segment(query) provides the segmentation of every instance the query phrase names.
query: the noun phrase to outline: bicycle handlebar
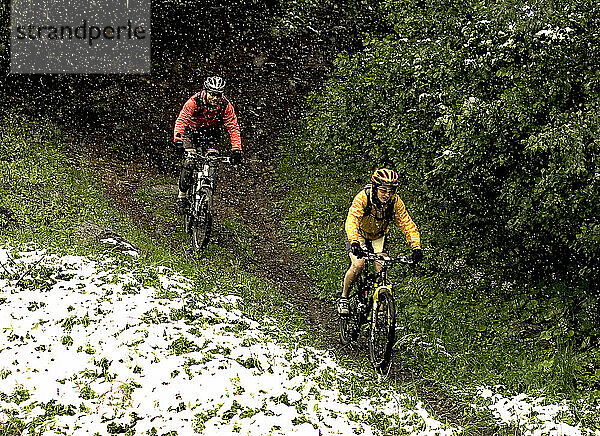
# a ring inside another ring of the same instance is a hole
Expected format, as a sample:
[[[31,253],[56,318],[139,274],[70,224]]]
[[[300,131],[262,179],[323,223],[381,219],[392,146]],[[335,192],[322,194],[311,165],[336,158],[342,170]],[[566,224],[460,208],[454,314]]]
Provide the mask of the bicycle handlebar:
[[[370,253],[365,253],[364,259],[368,262],[377,262],[375,261],[392,264],[395,263],[400,263],[410,265],[415,265],[412,259],[410,256],[402,255],[395,257],[384,256],[380,254]]]
[[[231,158],[229,157],[213,156],[204,156],[197,152],[192,152],[186,151],[186,157],[188,158],[192,158],[197,160],[210,161],[217,161],[223,163],[231,163]]]

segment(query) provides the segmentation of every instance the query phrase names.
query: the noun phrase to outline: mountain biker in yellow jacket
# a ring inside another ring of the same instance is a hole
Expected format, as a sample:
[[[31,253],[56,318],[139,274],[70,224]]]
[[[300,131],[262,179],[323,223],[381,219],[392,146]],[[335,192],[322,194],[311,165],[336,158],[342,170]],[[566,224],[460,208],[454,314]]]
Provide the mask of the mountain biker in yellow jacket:
[[[345,224],[346,240],[346,247],[350,258],[351,264],[344,277],[342,294],[338,302],[338,314],[343,315],[348,315],[348,295],[353,284],[363,271],[365,263],[364,256],[365,252],[380,253],[387,255],[387,235],[389,231],[389,223],[393,220],[403,233],[412,250],[412,259],[414,263],[420,262],[423,257],[420,242],[420,233],[406,210],[404,203],[396,193],[398,185],[398,177],[396,172],[386,168],[375,170],[371,178],[372,183],[361,190],[355,197],[349,210]],[[376,268],[381,268],[376,263]]]

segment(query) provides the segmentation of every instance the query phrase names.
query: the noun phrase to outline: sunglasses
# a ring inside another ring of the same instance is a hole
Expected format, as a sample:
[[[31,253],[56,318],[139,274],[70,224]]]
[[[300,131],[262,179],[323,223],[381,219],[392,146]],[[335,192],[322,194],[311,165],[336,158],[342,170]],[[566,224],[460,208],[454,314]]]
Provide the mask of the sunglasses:
[[[221,98],[223,94],[224,93],[215,92],[211,91],[207,91],[207,94],[213,97]]]

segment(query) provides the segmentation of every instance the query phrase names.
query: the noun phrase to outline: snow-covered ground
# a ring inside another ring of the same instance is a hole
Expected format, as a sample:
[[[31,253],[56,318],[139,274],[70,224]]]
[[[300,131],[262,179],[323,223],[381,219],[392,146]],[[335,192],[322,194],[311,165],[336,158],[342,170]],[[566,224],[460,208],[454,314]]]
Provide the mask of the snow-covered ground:
[[[559,421],[558,416],[564,412],[568,412],[569,408],[565,401],[560,404],[549,403],[543,398],[532,398],[524,394],[520,394],[509,397],[505,397],[486,387],[478,387],[478,397],[485,399],[486,406],[498,421],[506,424],[517,425],[523,433],[536,436],[555,435],[567,435],[600,434],[579,429],[578,427]]]
[[[388,425],[396,425],[414,434],[450,434],[454,431],[431,417],[421,404],[386,388],[374,395],[360,395],[363,388],[360,377],[339,366],[328,353],[308,347],[297,346],[297,341],[277,341],[277,325],[267,318],[260,324],[238,310],[238,297],[222,295],[191,296],[192,283],[177,273],[163,268],[147,274],[156,278],[153,286],[143,286],[144,278],[115,261],[96,262],[76,256],[55,257],[39,251],[22,252],[13,262],[7,250],[0,250],[1,273],[0,338],[0,391],[4,394],[0,403],[6,426],[18,419],[49,429],[46,434],[101,434],[134,426],[136,434],[145,434],[155,428],[158,435],[174,430],[183,435],[197,431],[206,434],[282,434],[379,434],[369,423],[374,412],[382,412],[389,417]]]
[[[260,323],[243,315],[239,298],[231,295],[198,295],[189,279],[164,267],[141,269],[123,260],[94,261],[80,256],[55,256],[36,249],[15,253],[0,247],[0,430],[7,430],[21,420],[37,433],[78,435],[115,433],[129,430],[131,434],[165,434],[174,430],[180,435],[199,433],[210,435],[321,435],[380,434],[381,427],[396,433],[420,435],[451,435],[461,431],[434,419],[418,400],[394,391],[387,384],[342,368],[328,352],[300,345],[298,340],[287,338],[273,319],[262,319]],[[483,387],[477,394],[502,422],[518,423],[525,434],[582,434],[578,428],[555,422],[559,408],[549,408],[536,416],[535,426],[526,419],[537,403],[525,397],[506,399]]]

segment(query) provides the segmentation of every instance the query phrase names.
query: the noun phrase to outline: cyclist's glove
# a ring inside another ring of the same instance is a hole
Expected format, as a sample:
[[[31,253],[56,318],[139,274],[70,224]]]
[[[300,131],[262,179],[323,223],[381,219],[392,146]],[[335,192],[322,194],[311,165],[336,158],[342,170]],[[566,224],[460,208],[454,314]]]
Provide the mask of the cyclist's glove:
[[[174,141],[174,143],[177,149],[182,149],[184,148],[183,141],[184,140],[178,139]]]
[[[414,264],[418,264],[423,258],[423,254],[421,249],[420,248],[418,249],[414,249],[412,252],[412,261]]]
[[[359,242],[356,241],[351,243],[351,252],[355,257],[359,259],[364,257],[364,252]]]
[[[241,150],[233,150],[231,156],[231,162],[233,165],[237,165],[241,164],[242,160],[242,154]]]

